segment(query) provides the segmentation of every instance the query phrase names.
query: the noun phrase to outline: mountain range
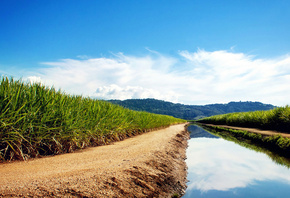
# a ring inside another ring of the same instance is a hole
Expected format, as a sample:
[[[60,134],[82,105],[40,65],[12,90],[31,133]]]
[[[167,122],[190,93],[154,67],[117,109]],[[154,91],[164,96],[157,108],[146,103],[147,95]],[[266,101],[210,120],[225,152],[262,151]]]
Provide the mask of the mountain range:
[[[230,102],[226,104],[219,104],[197,105],[186,105],[178,103],[173,103],[161,100],[153,99],[130,99],[126,100],[107,100],[113,104],[117,104],[126,108],[138,111],[144,111],[152,113],[168,115],[188,120],[194,120],[209,116],[228,113],[237,112],[243,112],[261,110],[269,110],[275,108],[275,106],[268,104],[264,104],[260,102],[253,102],[249,101],[243,102],[242,101],[238,102]]]

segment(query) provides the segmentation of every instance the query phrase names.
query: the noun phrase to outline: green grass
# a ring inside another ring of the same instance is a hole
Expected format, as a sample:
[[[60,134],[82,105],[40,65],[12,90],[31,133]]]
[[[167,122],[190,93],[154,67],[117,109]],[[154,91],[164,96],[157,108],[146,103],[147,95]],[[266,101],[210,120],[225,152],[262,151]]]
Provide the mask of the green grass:
[[[201,119],[197,122],[216,124],[221,125],[226,125],[257,128],[263,129],[276,130],[278,131],[290,133],[290,107],[288,106],[284,106],[286,107],[281,107],[275,108],[271,110],[265,111],[255,111],[251,112],[233,113],[226,114],[213,116]]]
[[[53,88],[49,88],[39,84],[33,84],[25,83],[21,80],[15,80],[12,78],[3,77],[1,80],[0,91],[0,161],[19,159],[26,159],[46,155],[52,155],[69,152],[86,147],[107,144],[111,142],[123,139],[127,137],[154,129],[168,126],[174,124],[187,122],[184,120],[175,118],[170,116],[160,115],[144,112],[133,111],[105,101],[100,101],[80,96],[66,94]]]

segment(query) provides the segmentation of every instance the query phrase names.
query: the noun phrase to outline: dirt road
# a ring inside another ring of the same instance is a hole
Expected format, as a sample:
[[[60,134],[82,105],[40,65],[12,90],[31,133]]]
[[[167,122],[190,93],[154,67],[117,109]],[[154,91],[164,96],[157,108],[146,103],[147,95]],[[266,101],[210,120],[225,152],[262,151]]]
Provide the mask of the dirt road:
[[[185,124],[171,126],[168,128],[150,132],[109,145],[86,149],[78,152],[20,162],[0,164],[0,197],[106,197],[171,197],[174,193],[181,194],[185,189],[186,175],[185,152],[187,145],[188,134],[185,130]]]
[[[242,130],[250,132],[264,135],[268,136],[277,135],[282,135],[280,136],[285,137],[290,138],[290,134],[277,132],[277,131],[266,130],[262,130],[254,128],[238,127],[234,126],[222,125],[204,124],[202,125],[213,126],[217,126],[227,128],[239,130]]]

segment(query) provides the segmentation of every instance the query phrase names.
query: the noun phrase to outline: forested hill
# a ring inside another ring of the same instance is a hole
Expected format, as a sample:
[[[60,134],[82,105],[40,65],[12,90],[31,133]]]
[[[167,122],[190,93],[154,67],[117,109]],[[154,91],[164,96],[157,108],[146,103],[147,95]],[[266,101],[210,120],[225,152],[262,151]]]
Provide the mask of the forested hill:
[[[145,111],[153,113],[160,114],[170,115],[175,117],[184,119],[189,120],[198,119],[203,117],[207,117],[213,115],[229,113],[234,112],[243,112],[261,110],[269,110],[274,108],[274,106],[269,104],[265,104],[258,102],[231,102],[227,104],[221,104],[199,105],[185,105],[177,103],[173,103],[160,100],[152,99],[129,99],[127,100],[109,100],[109,102],[120,105],[127,108],[134,110],[141,111]]]

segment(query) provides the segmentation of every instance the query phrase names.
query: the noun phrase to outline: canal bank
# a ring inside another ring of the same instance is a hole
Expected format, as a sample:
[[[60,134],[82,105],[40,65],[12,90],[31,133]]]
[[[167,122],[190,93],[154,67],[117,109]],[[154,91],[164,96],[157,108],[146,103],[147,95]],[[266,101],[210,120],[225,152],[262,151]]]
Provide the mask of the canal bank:
[[[255,145],[271,152],[277,154],[286,158],[290,158],[290,134],[278,132],[276,131],[262,130],[254,128],[249,128],[232,126],[222,125],[218,125],[198,123],[198,124],[205,128],[226,139],[230,139],[237,142],[242,142],[246,143],[250,145]]]

